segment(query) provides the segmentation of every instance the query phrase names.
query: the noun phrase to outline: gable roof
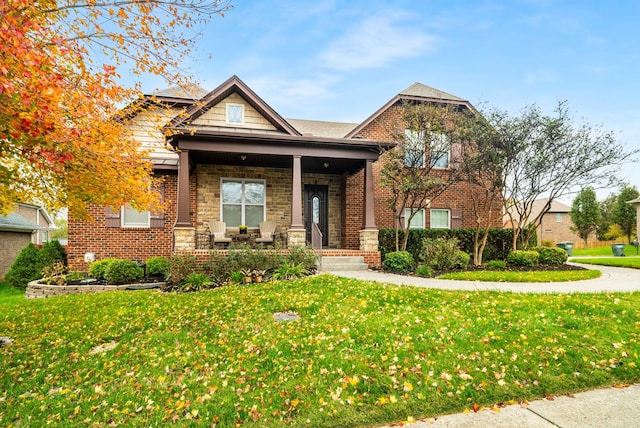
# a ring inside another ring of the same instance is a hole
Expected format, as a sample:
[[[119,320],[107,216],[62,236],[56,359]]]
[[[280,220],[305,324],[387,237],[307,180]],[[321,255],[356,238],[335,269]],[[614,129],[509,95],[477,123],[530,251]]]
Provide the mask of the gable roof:
[[[304,136],[313,136],[331,138],[342,138],[358,125],[357,123],[349,123],[296,119],[286,119],[288,123],[295,127]]]
[[[28,232],[30,233],[34,231],[43,229],[43,227],[39,226],[20,215],[16,213],[10,213],[0,217],[0,231]]]
[[[203,88],[196,84],[185,86],[175,86],[159,90],[153,93],[152,96],[160,97],[165,98],[180,98],[185,99],[198,100],[205,96],[209,92]]]
[[[468,101],[435,88],[416,82],[395,96],[389,101],[364,121],[349,132],[345,138],[358,138],[358,133],[364,128],[380,116],[384,112],[396,104],[406,101],[413,101],[429,103],[439,103],[459,105],[463,106],[471,110],[475,110],[469,101]]]
[[[186,113],[175,118],[167,125],[167,128],[178,128],[186,126],[191,122],[203,114],[233,93],[236,93],[255,109],[269,122],[276,128],[285,133],[291,135],[300,136],[301,134],[254,92],[240,79],[234,75],[215,89],[187,108]]]
[[[467,102],[463,99],[440,90],[417,82],[415,82],[410,86],[399,93],[398,95],[402,96],[417,97],[435,100],[447,100],[452,101]]]

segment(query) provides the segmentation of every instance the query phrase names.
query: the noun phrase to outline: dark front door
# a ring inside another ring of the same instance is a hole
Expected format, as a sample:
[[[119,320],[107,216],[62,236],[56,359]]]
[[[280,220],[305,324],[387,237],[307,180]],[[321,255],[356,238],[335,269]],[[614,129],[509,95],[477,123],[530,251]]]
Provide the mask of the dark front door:
[[[317,223],[323,236],[322,243],[323,246],[328,246],[328,186],[324,185],[304,185],[304,212],[306,235],[307,242],[311,242],[311,238],[312,222]]]

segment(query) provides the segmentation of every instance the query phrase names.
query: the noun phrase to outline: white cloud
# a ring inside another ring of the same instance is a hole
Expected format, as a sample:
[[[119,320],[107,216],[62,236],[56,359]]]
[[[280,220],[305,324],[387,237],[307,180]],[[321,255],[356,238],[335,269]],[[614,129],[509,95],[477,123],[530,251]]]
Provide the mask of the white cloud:
[[[328,88],[336,82],[336,78],[328,76],[319,76],[313,79],[306,79],[302,78],[294,79],[288,78],[284,76],[263,76],[250,79],[246,83],[268,103],[275,108],[275,105],[284,106],[295,105],[301,102],[308,102],[312,100],[332,98],[334,95]]]
[[[411,27],[407,15],[385,11],[376,16],[370,17],[348,29],[342,36],[332,41],[324,52],[320,54],[320,59],[327,68],[342,71],[347,71],[366,68],[375,68],[382,67],[392,62],[407,58],[417,57],[427,52],[433,51],[437,42],[437,38],[429,35],[419,28]]]
[[[556,74],[549,70],[537,70],[535,71],[530,71],[525,74],[524,79],[524,83],[531,85],[535,85],[549,83],[556,81]]]

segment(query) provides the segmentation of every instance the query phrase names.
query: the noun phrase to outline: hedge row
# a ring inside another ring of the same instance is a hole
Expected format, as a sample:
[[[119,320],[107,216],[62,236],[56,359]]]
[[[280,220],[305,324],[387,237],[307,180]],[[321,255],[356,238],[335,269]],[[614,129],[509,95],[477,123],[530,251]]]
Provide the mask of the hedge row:
[[[422,247],[422,241],[424,238],[431,239],[442,238],[449,239],[455,237],[459,242],[459,249],[473,255],[474,243],[475,229],[410,229],[408,241],[406,250],[417,260]],[[512,247],[513,229],[496,229],[490,229],[487,244],[483,256],[483,260],[505,260],[510,252]],[[379,247],[383,261],[386,253],[396,251],[395,242],[395,229],[381,229],[379,232]],[[536,237],[534,233],[530,242],[531,247],[536,246]],[[401,243],[405,232],[399,231],[399,239]]]

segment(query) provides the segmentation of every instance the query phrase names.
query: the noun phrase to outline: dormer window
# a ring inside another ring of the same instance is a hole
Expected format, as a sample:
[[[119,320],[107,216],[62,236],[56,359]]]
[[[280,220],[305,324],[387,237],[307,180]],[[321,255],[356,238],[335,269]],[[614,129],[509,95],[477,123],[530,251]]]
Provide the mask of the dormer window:
[[[242,104],[238,104],[226,103],[226,123],[229,124],[244,125],[244,107]]]

